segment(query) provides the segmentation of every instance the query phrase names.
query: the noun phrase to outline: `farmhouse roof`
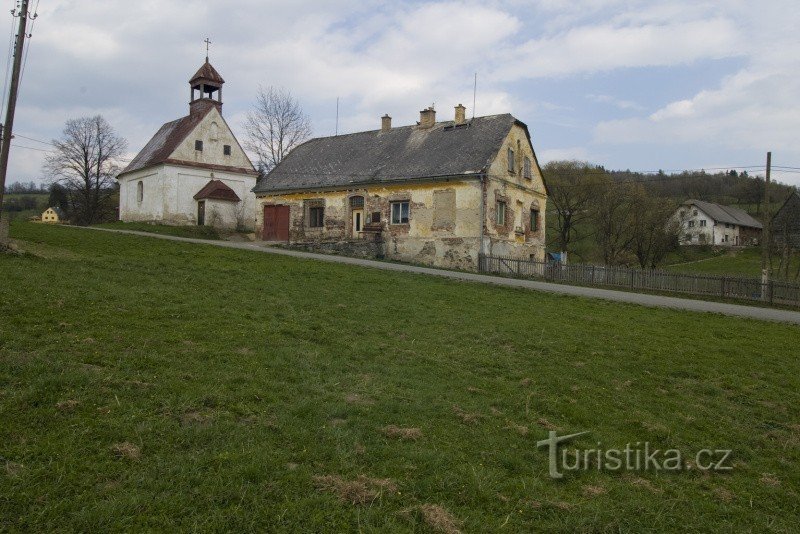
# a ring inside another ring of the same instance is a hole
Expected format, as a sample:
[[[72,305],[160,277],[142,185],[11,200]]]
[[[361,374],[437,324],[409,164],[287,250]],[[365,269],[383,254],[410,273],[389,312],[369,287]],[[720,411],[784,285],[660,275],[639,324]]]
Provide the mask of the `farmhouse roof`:
[[[350,187],[371,183],[399,182],[417,179],[477,175],[483,173],[497,154],[511,127],[516,124],[524,128],[530,140],[526,125],[509,114],[476,117],[457,127],[453,121],[436,122],[432,127],[424,128],[415,125],[393,128],[387,131],[375,130],[309,140],[294,149],[253,189],[257,193],[337,187]]]
[[[760,229],[764,228],[762,223],[740,209],[695,199],[684,202],[685,205],[693,205],[697,207],[705,213],[715,221],[719,222]]]
[[[197,193],[192,197],[196,200],[212,199],[239,202],[240,200],[239,196],[228,186],[220,180],[212,179]]]

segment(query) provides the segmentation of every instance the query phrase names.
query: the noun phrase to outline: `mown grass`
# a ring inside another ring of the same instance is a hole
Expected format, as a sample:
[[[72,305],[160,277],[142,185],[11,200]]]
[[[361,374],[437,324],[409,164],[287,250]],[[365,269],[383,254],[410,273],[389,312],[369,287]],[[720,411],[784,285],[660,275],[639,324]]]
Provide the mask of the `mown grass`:
[[[120,229],[138,231],[181,237],[216,240],[221,239],[219,232],[215,228],[208,226],[178,226],[166,225],[143,222],[127,222],[115,221],[117,222],[103,223],[94,225],[101,228]]]
[[[160,530],[421,531],[459,527],[465,531],[793,531],[800,520],[800,365],[796,354],[800,331],[792,326],[537,293],[234,250],[68,228],[16,223],[11,230],[29,255],[0,257],[0,414],[0,530]],[[554,481],[547,476],[547,453],[534,445],[553,427],[564,433],[591,431],[570,446],[611,448],[646,441],[661,449],[677,448],[688,458],[703,448],[733,448],[733,471],[721,473],[579,472]]]
[[[713,250],[709,248],[685,247],[689,249],[696,249],[696,252],[688,252],[685,260],[681,261],[676,257],[671,259],[677,263],[664,267],[668,270],[679,272],[715,275],[723,275],[760,278],[761,274],[761,249],[757,247],[752,247],[730,250]],[[795,276],[800,258],[794,257],[790,264],[790,276]],[[776,270],[780,262],[780,257],[773,257],[773,266]]]

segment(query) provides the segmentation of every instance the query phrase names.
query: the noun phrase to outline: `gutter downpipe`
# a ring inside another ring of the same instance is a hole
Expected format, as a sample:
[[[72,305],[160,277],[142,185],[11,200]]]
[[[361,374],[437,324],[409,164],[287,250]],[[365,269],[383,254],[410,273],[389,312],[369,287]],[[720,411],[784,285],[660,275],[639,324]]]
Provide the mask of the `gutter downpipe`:
[[[486,227],[486,222],[485,218],[486,212],[486,174],[482,173],[480,176],[480,196],[481,194],[480,213],[481,223],[480,227],[479,266],[480,271],[480,261],[481,257],[486,255],[485,243]]]

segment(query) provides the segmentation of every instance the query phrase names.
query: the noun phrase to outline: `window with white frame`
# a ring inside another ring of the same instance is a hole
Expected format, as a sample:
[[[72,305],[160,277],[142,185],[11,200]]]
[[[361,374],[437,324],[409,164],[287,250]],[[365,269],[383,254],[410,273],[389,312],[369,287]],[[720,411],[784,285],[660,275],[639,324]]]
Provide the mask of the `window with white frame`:
[[[398,201],[391,203],[391,224],[409,224],[409,201]]]

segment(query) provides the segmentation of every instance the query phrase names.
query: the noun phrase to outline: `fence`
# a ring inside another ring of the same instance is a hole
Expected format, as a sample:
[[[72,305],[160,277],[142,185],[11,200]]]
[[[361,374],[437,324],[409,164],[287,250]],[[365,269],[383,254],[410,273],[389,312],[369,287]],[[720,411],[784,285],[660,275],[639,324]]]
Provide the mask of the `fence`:
[[[479,272],[534,278],[580,285],[621,287],[633,289],[679,293],[763,302],[792,306],[800,306],[800,284],[772,280],[764,285],[760,279],[754,278],[676,273],[662,270],[646,270],[621,267],[609,267],[577,264],[567,265],[506,257],[480,255],[479,260]]]

